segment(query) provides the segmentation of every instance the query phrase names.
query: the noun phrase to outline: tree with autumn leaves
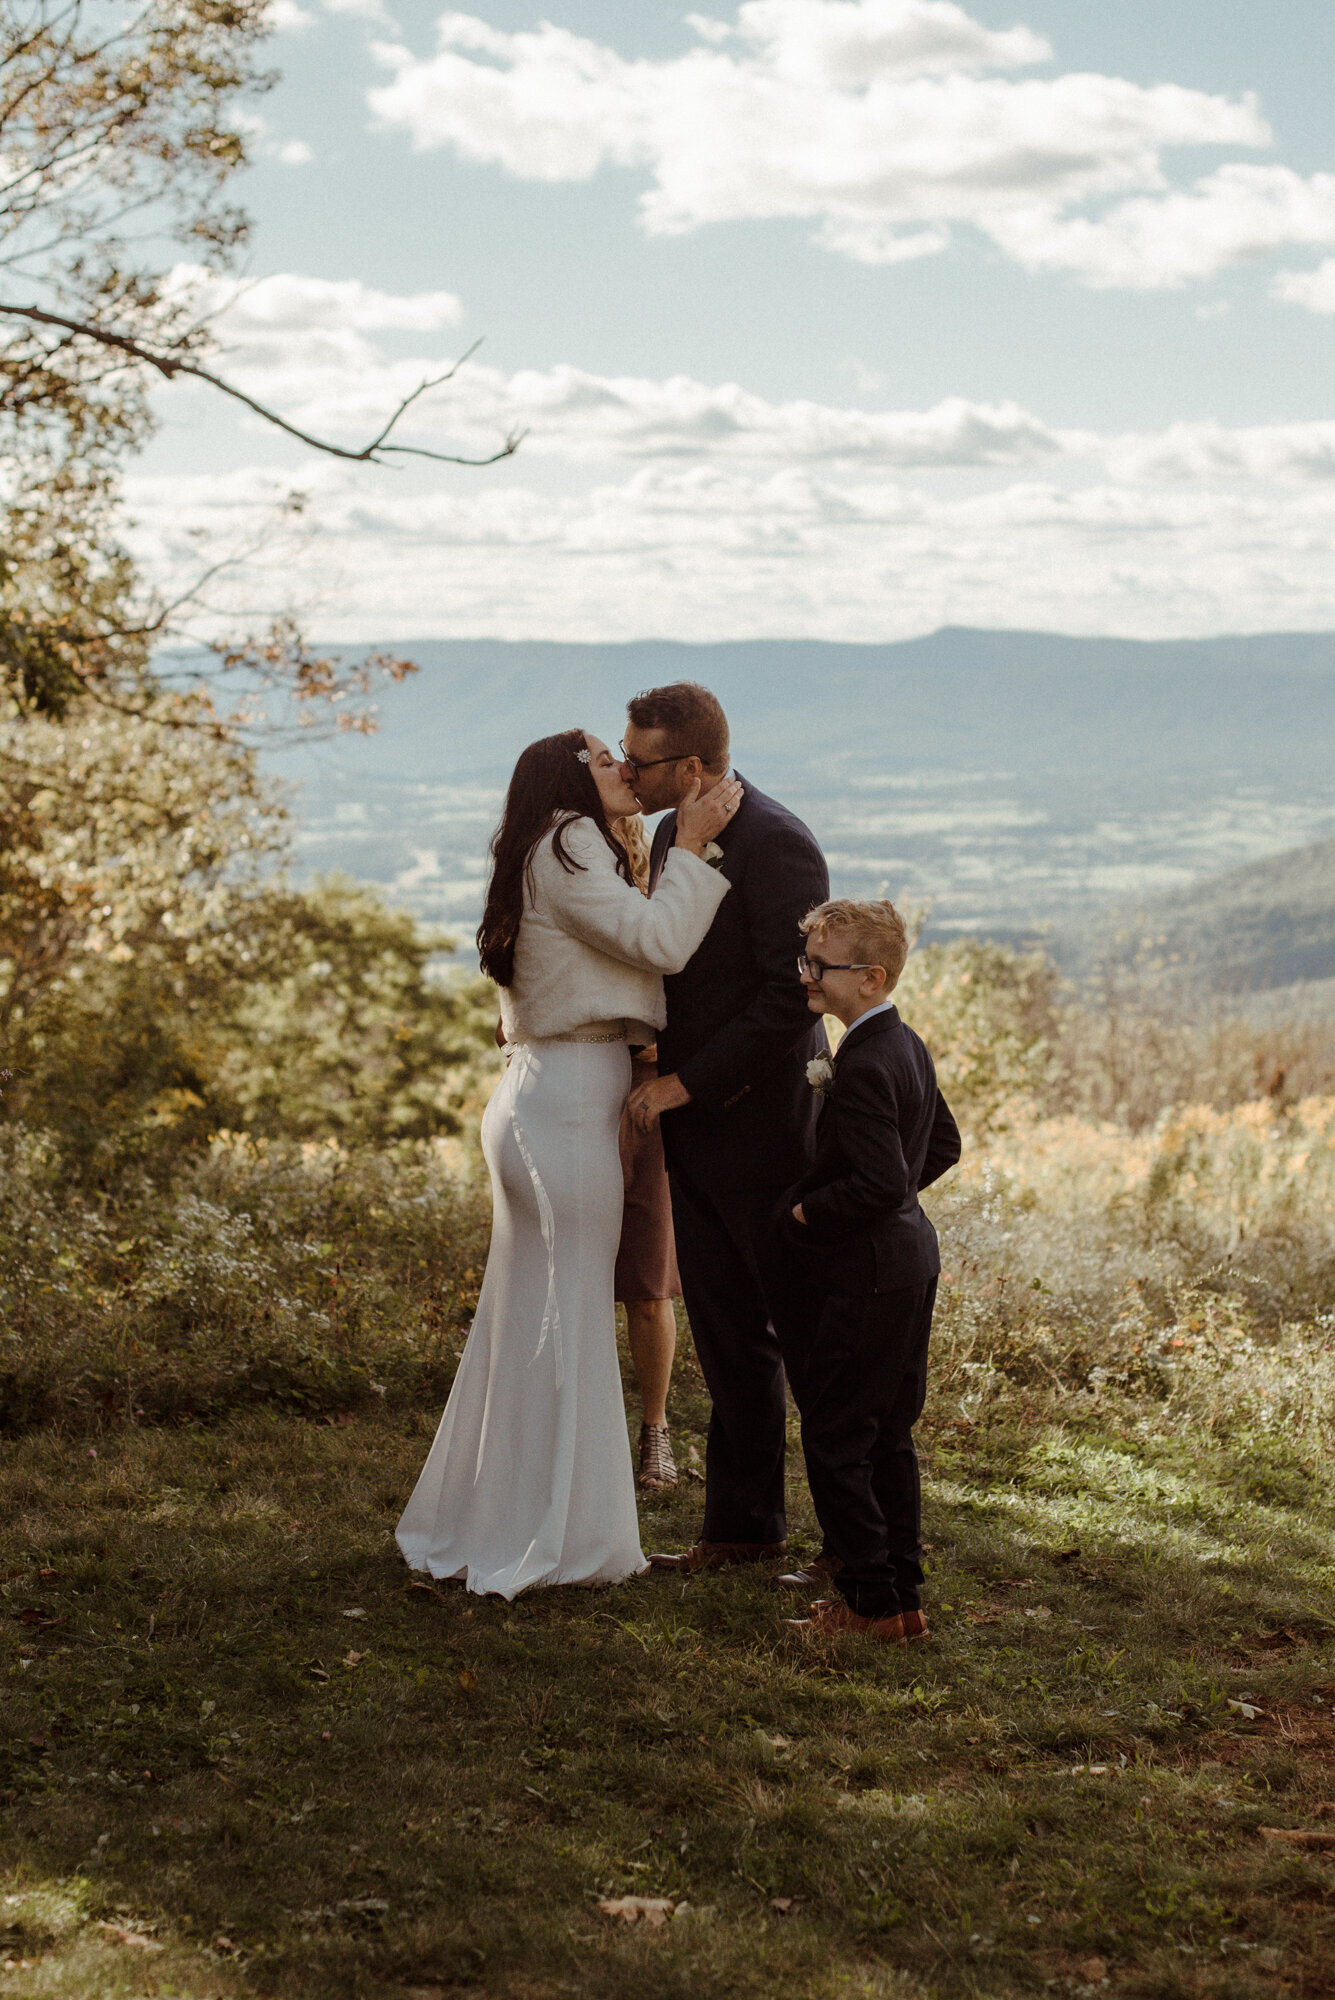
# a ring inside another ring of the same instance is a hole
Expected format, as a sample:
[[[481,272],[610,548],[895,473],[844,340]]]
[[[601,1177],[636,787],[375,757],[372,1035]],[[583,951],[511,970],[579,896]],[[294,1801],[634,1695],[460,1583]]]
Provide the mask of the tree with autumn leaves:
[[[346,966],[353,911],[368,931],[356,976],[364,990],[377,967],[385,1007],[424,1008],[441,1033],[420,1055],[427,1067],[457,1042],[463,1015],[421,983],[430,948],[364,898],[298,896],[274,873],[286,839],[283,806],[256,766],[256,691],[306,720],[336,711],[344,726],[358,717],[346,697],[412,670],[409,662],[381,658],[352,668],[311,648],[289,622],[211,646],[202,672],[181,672],[182,615],[198,598],[199,578],[183,578],[172,595],[148,587],[117,537],[121,469],[152,433],[152,385],[187,374],[292,432],[281,412],[261,410],[217,370],[209,324],[180,269],[225,273],[247,238],[247,218],[226,196],[246,153],[239,110],[274,80],[262,66],[267,0],[0,0],[0,1063],[3,1113],[66,1122],[93,1163],[99,1124],[109,1140],[247,1115],[245,1097],[228,1083],[230,1041],[250,1004],[271,1017],[268,1031],[283,1046],[282,1002],[302,962]],[[356,1125],[331,1071],[305,1093],[302,1129]],[[392,435],[412,396],[359,451],[296,432],[308,446],[367,461],[414,448]],[[431,1129],[429,1093],[411,1086],[409,1129]],[[171,640],[179,641],[173,676],[157,670]],[[250,702],[231,702],[219,692],[239,680]],[[380,1028],[417,1048],[420,1033]],[[377,1015],[361,990],[359,1020]]]

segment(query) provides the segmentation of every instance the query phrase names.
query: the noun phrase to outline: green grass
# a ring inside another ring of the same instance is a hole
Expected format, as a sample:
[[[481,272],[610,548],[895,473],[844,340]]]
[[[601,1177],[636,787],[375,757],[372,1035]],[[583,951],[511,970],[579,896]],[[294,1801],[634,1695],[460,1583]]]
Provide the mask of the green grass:
[[[797,1608],[752,1573],[534,1594],[511,1605],[411,1583],[391,1535],[437,1416],[377,1408],[339,1424],[248,1410],[214,1428],[114,1429],[95,1439],[40,1429],[0,1446],[4,1814],[0,1992],[69,1996],[516,1996],[943,1996],[1108,1992],[1166,1999],[1335,1994],[1335,1856],[1263,1837],[1260,1828],[1335,1830],[1335,1660],[1335,1494],[1326,1463],[1261,1429],[1222,1439],[1148,1404],[998,1383],[966,1422],[940,1387],[925,1431],[934,1644],[906,1651],[805,1641],[782,1622]],[[681,1545],[696,1528],[700,1486],[688,1478],[675,1496],[644,1505],[645,1545]],[[658,1928],[605,1916],[598,1902],[627,1895],[668,1899],[678,1912]],[[702,1443],[701,1385],[685,1365],[677,1401],[679,1455]],[[796,1446],[791,1461],[797,1550],[816,1546]]]

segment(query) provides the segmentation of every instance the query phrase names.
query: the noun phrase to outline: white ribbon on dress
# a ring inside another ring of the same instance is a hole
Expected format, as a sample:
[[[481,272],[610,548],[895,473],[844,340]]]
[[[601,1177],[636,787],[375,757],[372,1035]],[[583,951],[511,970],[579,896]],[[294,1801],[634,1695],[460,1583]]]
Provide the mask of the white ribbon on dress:
[[[506,1055],[518,1054],[522,1059],[511,1089],[510,1120],[515,1141],[532,1183],[538,1206],[541,1231],[548,1262],[548,1287],[539,1340],[533,1356],[535,1363],[543,1351],[550,1333],[553,1345],[556,1388],[562,1387],[564,1372],[562,1330],[557,1296],[554,1239],[554,1216],[550,1201],[522,1131],[516,1109],[519,1092],[532,1061],[532,1050],[527,1044],[511,1045]]]

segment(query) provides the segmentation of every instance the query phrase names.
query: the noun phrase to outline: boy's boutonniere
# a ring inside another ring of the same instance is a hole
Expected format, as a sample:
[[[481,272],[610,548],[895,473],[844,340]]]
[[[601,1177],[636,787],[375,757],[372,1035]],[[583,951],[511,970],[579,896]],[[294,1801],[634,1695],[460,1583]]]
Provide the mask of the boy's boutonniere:
[[[814,1090],[823,1095],[828,1093],[833,1087],[835,1072],[832,1057],[827,1053],[823,1053],[808,1062],[806,1066],[806,1078],[809,1084]]]
[[[702,857],[706,863],[712,867],[719,867],[724,859],[724,851],[717,842],[710,840],[705,846],[702,852]]]

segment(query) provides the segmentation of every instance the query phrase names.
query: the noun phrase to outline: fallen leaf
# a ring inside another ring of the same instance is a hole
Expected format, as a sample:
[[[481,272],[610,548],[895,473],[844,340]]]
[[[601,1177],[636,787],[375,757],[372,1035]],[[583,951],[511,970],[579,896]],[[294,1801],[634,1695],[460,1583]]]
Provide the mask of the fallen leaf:
[[[1268,1650],[1278,1650],[1303,1644],[1303,1638],[1286,1626],[1275,1630],[1262,1632],[1257,1635],[1254,1644]]]
[[[1263,1838],[1279,1841],[1297,1847],[1312,1849],[1335,1849],[1335,1831],[1296,1830],[1262,1827],[1257,1830]]]
[[[631,1924],[642,1921],[651,1927],[662,1927],[673,1913],[673,1905],[667,1898],[625,1897],[600,1900],[597,1907],[602,1914]]]
[[[353,1606],[343,1610],[342,1615],[345,1619],[358,1620],[365,1620],[368,1614],[363,1607]]]
[[[1088,1984],[1099,1984],[1108,1977],[1108,1967],[1106,1961],[1098,1956],[1091,1956],[1076,1963],[1075,1970],[1078,1976]]]
[[[1000,1587],[1016,1588],[1033,1587],[1034,1579],[1026,1577],[1012,1577],[1000,1579]]]
[[[43,1749],[46,1745],[46,1736],[40,1732],[29,1736],[28,1742],[30,1747],[37,1749]]]
[[[460,1688],[466,1692],[473,1692],[477,1686],[477,1679],[470,1669],[460,1669],[457,1677]]]
[[[306,1670],[311,1677],[322,1682],[328,1681],[329,1677],[327,1670],[318,1662],[312,1661],[306,1663]]]
[[[1061,1563],[1066,1563],[1074,1560],[1080,1556],[1083,1551],[1078,1546],[1056,1553],[1054,1560]]]
[[[162,1951],[165,1947],[154,1940],[106,1921],[101,1921],[98,1926],[110,1935],[114,1941],[124,1946],[133,1947],[148,1951]]]
[[[364,1652],[349,1650],[344,1657],[342,1663],[346,1668],[355,1668],[360,1666],[367,1656]]]
[[[1051,1619],[1052,1613],[1048,1606],[1025,1607],[1024,1616],[1042,1620]]]
[[[213,1941],[213,1949],[230,1953],[236,1950],[234,1942],[224,1935],[218,1935]]]
[[[794,1910],[796,1899],[791,1897],[773,1897],[769,1904],[770,1909],[781,1915],[789,1915]]]
[[[1324,1801],[1318,1803],[1314,1809],[1315,1816],[1319,1818],[1335,1818],[1335,1801]]]
[[[1263,1716],[1264,1712],[1257,1706],[1246,1701],[1230,1698],[1228,1702],[1228,1708],[1238,1713],[1246,1720],[1252,1720]]]
[[[1007,1614],[998,1610],[981,1610],[968,1612],[965,1620],[972,1625],[988,1625],[1002,1622]]]

